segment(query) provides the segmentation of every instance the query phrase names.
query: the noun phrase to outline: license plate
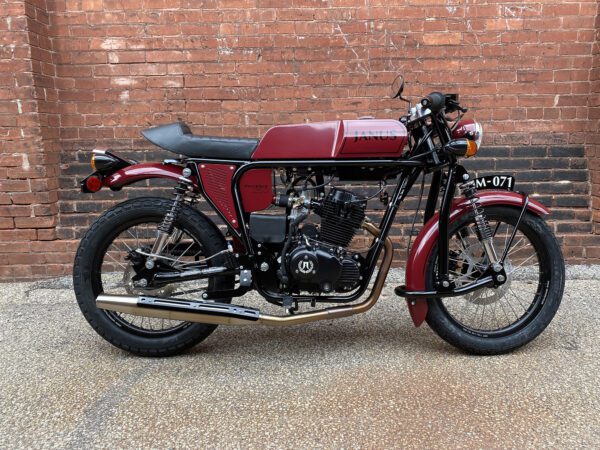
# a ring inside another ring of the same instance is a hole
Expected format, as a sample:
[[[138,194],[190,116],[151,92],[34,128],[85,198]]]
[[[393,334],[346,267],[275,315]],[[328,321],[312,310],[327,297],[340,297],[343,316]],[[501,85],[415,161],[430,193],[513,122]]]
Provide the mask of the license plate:
[[[489,176],[479,177],[475,179],[475,185],[478,190],[487,189],[497,189],[513,191],[515,183],[515,179],[513,176],[501,175],[487,175]]]

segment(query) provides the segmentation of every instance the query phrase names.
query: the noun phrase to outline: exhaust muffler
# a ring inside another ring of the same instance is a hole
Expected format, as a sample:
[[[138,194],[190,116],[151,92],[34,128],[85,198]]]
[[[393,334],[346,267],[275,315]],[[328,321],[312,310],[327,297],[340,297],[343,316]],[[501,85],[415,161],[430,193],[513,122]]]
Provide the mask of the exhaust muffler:
[[[230,304],[201,301],[190,301],[181,299],[161,298],[146,296],[129,296],[100,294],[96,300],[96,304],[99,308],[129,314],[147,317],[212,324],[242,324],[256,322],[260,316],[260,310]]]
[[[98,308],[129,314],[149,317],[210,324],[223,325],[261,324],[271,326],[284,326],[300,324],[323,320],[345,317],[366,312],[376,303],[380,296],[393,258],[393,245],[389,237],[384,240],[384,253],[382,263],[370,294],[364,301],[351,305],[332,307],[320,310],[286,316],[278,316],[263,314],[258,309],[235,305],[202,301],[167,298],[159,298],[148,296],[130,296],[102,294],[97,297],[96,304]],[[376,237],[380,235],[380,230],[371,223],[365,222],[362,227]]]

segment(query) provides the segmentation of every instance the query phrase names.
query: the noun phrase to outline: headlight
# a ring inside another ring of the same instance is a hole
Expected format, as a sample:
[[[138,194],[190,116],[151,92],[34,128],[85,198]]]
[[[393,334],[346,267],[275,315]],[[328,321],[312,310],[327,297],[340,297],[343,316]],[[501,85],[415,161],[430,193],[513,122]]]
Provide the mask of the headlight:
[[[483,129],[481,125],[473,120],[463,120],[459,121],[453,129],[451,137],[454,139],[464,138],[469,139],[475,142],[478,148],[480,147],[483,134]]]

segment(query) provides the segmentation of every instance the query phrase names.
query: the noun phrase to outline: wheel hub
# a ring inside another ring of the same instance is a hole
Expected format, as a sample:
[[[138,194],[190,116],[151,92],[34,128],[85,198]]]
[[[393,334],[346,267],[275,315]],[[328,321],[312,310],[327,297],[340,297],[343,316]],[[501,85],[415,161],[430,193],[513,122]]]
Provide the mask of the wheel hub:
[[[458,276],[454,281],[457,287],[463,286],[472,282],[474,278],[478,278],[488,266],[487,258],[480,244],[476,243],[469,246],[462,251],[458,256],[457,269],[462,275]],[[501,285],[495,288],[491,288],[481,289],[464,295],[465,299],[469,302],[476,305],[490,305],[495,303],[502,299],[511,287],[511,277],[508,275],[506,281]],[[511,262],[508,258],[504,263],[504,269],[506,274],[510,274],[514,270]]]
[[[136,271],[130,262],[123,273],[123,284],[128,294],[133,295],[150,295],[160,297],[168,297],[176,291],[176,284],[171,284],[158,288],[141,288],[138,283],[133,280],[136,275]]]

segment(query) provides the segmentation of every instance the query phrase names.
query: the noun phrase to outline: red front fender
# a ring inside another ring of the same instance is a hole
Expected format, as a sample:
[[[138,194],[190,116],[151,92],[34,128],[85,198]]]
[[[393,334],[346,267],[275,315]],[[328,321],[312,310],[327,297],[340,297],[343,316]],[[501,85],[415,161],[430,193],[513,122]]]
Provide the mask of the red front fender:
[[[436,213],[426,224],[416,239],[409,256],[406,267],[406,282],[407,290],[414,291],[422,291],[426,289],[426,279],[427,261],[432,250],[438,240],[439,233],[438,222],[440,216]],[[522,208],[524,203],[524,195],[508,191],[484,191],[477,194],[482,206],[502,205]],[[407,299],[409,310],[415,326],[419,326],[426,318],[428,307],[427,300]],[[451,211],[449,220],[450,224],[471,209],[468,202],[464,197],[454,201]],[[528,211],[541,216],[549,214],[549,210],[537,201],[529,198]]]
[[[104,178],[103,185],[114,189],[119,189],[125,186],[141,180],[153,178],[164,178],[171,179],[178,182],[183,176],[183,167],[175,165],[160,163],[144,163],[127,166],[121,169]],[[189,177],[192,181],[195,188],[197,188],[197,182],[195,177]]]

